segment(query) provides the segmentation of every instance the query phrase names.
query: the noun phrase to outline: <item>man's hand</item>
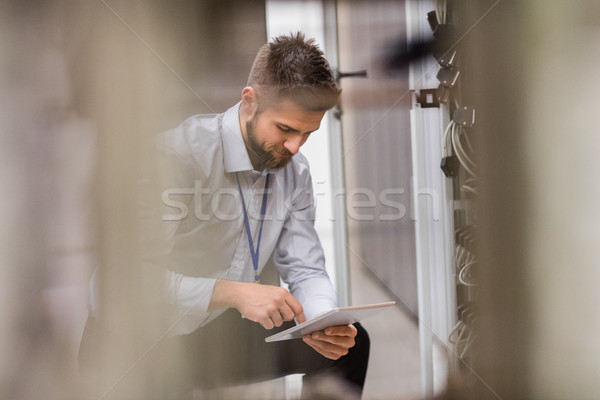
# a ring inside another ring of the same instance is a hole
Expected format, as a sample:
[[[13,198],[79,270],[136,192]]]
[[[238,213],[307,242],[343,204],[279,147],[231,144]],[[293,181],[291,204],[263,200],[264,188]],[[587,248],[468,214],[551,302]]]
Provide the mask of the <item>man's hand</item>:
[[[246,318],[259,323],[266,329],[271,329],[276,326],[281,326],[284,321],[290,321],[296,318],[297,322],[301,323],[306,320],[302,306],[291,294],[288,290],[278,286],[267,285],[252,283],[219,280],[215,285],[211,299],[209,309],[214,309],[234,307]]]
[[[349,349],[355,345],[355,338],[357,334],[357,329],[352,325],[348,325],[346,326],[337,326],[326,328],[325,330],[317,331],[303,337],[303,341],[306,343],[319,353],[325,357],[334,360],[336,360],[347,354]]]

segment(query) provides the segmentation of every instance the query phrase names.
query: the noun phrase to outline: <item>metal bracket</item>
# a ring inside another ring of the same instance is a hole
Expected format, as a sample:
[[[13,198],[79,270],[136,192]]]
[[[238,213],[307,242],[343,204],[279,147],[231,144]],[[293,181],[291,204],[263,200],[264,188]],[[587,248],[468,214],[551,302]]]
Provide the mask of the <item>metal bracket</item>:
[[[337,83],[343,78],[367,78],[367,70],[362,70],[350,72],[342,72],[338,70],[335,73]],[[337,120],[341,120],[341,117],[343,113],[340,101],[335,107],[334,116]]]
[[[470,127],[474,125],[475,121],[475,110],[473,106],[469,105],[457,108],[453,113],[453,121],[463,127]]]
[[[438,89],[422,89],[415,93],[416,104],[420,104],[421,108],[438,108],[440,105],[438,98]]]
[[[359,70],[361,71],[345,72],[337,71],[336,74],[336,80],[339,82],[340,79],[350,77],[357,77],[366,78],[367,76],[367,70]]]

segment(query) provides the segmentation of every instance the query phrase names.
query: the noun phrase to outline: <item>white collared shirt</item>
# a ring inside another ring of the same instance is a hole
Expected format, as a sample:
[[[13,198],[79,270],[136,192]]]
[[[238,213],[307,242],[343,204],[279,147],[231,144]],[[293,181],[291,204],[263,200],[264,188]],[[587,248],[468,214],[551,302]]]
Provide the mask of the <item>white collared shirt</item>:
[[[159,166],[163,209],[161,218],[168,246],[156,259],[167,271],[167,298],[170,305],[174,333],[184,334],[192,331],[220,315],[222,311],[209,312],[208,307],[215,282],[219,279],[252,282],[255,275],[250,254],[236,174],[239,178],[246,205],[251,233],[256,247],[260,222],[260,210],[267,173],[271,174],[259,256],[259,273],[271,257],[283,281],[287,283],[291,293],[303,306],[307,319],[337,306],[337,296],[325,269],[324,253],[314,227],[315,206],[309,167],[306,159],[298,152],[283,169],[258,172],[253,169],[240,130],[238,113],[240,102],[222,114],[194,116],[183,122],[179,127],[159,135],[157,142],[160,158]]]

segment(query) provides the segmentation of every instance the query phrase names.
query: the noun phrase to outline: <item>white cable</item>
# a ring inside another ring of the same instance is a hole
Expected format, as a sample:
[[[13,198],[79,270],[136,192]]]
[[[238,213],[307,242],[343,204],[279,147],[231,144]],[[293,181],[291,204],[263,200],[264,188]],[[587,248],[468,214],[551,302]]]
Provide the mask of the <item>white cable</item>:
[[[462,135],[468,147],[468,149],[472,154],[474,151],[474,149],[468,136],[465,131],[465,134]]]
[[[466,185],[462,185],[461,189],[466,192],[469,192],[478,195],[478,191],[474,188],[471,186],[464,184]]]
[[[471,266],[475,264],[475,261],[471,261],[463,266],[459,272],[458,277],[459,282],[464,285],[472,287],[473,286],[477,286],[477,284],[476,283],[468,282],[465,278],[464,274],[471,268]]]
[[[455,124],[453,127],[452,132],[452,142],[455,152],[459,152],[464,158],[462,158],[472,166],[476,165],[475,164],[468,156],[462,145],[462,143],[460,139],[461,137],[461,128],[459,125]]]
[[[460,187],[463,191],[470,192],[474,194],[478,194],[479,193],[477,187],[477,179],[475,178],[470,178],[466,179],[464,184]]]
[[[470,331],[468,337],[465,339],[466,343],[462,351],[459,356],[460,359],[463,359],[467,354],[468,349],[470,348],[474,341],[476,336],[473,333],[473,331]]]
[[[464,333],[468,328],[465,323],[461,320],[459,318],[459,321],[457,322],[448,336],[448,341],[452,344],[457,345],[463,340],[462,337]]]
[[[466,135],[464,134],[461,135],[460,132],[464,132],[460,126],[456,124],[456,144],[467,161],[469,162],[471,166],[475,167],[476,163],[468,156],[468,153],[464,148],[461,141],[461,137],[466,138]]]
[[[443,154],[444,156],[448,156],[449,155],[447,149],[448,137],[449,132],[451,129],[454,123],[455,122],[451,121],[450,122],[447,126],[444,132],[443,139]]]
[[[445,24],[446,23],[447,5],[446,0],[436,0],[436,9],[438,16],[439,21],[437,21],[441,24]]]
[[[461,147],[457,146],[456,131],[453,126],[451,130],[451,134],[452,144],[456,155],[459,160],[459,161],[463,166],[471,175],[475,177],[476,175],[467,164],[468,162],[462,157],[466,157],[464,153],[461,152],[463,151]]]

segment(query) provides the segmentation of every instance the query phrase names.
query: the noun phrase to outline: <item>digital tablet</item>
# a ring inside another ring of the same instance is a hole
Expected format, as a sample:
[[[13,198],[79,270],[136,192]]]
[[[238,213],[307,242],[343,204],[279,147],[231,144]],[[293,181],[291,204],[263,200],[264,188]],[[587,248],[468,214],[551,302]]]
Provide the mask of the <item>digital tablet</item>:
[[[348,325],[362,320],[388,307],[395,305],[395,301],[381,303],[335,308],[301,324],[265,338],[266,342],[294,339],[301,338],[305,335],[333,326]]]

